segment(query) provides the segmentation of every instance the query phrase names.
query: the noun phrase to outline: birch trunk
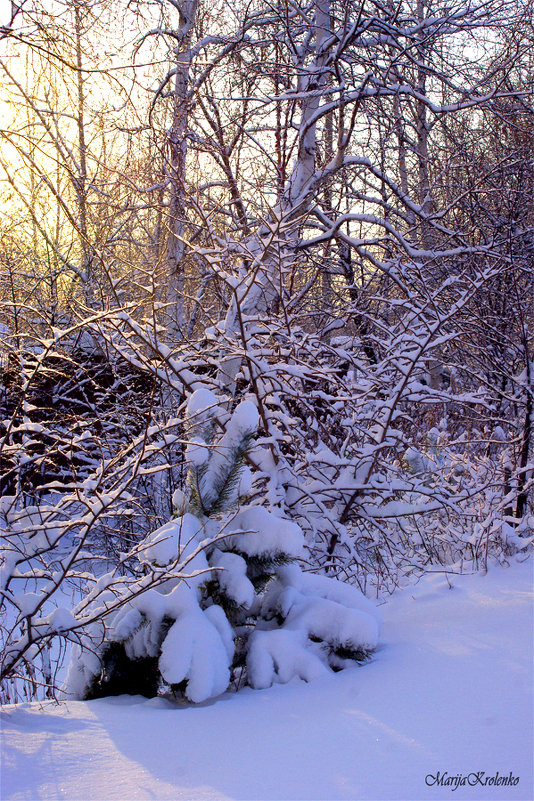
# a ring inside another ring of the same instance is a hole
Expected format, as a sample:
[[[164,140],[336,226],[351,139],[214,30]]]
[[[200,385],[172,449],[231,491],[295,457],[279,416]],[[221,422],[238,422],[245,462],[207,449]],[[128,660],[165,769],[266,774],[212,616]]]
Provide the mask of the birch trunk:
[[[427,106],[422,100],[416,100],[416,133],[417,139],[416,143],[418,174],[418,202],[424,214],[430,214],[432,210],[431,184],[429,170],[429,125],[427,117]],[[418,36],[417,53],[418,66],[417,71],[417,88],[420,96],[426,96],[426,66],[428,59],[428,45],[425,39],[426,35],[424,31]],[[432,239],[429,225],[423,221],[422,232],[422,242],[425,248],[431,249]],[[418,21],[422,27],[425,19],[425,0],[417,0],[416,8]]]
[[[87,147],[85,133],[85,96],[82,51],[82,29],[81,0],[74,0],[75,42],[77,75],[77,118],[78,140],[78,174],[75,182],[78,210],[78,232],[81,255],[81,273],[84,286],[84,297],[86,305],[90,308],[94,308],[96,300],[94,289],[93,263],[92,252],[89,241],[87,206],[88,179],[87,164]]]
[[[170,181],[170,196],[168,214],[167,251],[166,255],[167,267],[167,280],[166,299],[168,304],[167,319],[167,330],[171,338],[182,338],[184,321],[185,254],[184,237],[186,210],[185,172],[187,151],[188,111],[188,93],[191,62],[191,37],[198,7],[198,0],[182,0],[179,6],[180,26],[178,33],[180,40],[175,50],[175,76],[172,120],[168,143],[168,170]]]
[[[314,4],[314,58],[308,69],[301,69],[297,91],[302,95],[297,156],[280,202],[271,213],[271,227],[263,226],[257,235],[246,242],[246,250],[250,257],[249,277],[235,294],[224,323],[224,333],[226,340],[236,340],[242,332],[243,319],[250,315],[264,316],[275,298],[279,284],[277,277],[284,261],[293,257],[297,231],[295,219],[303,214],[310,203],[307,190],[315,174],[317,145],[317,125],[312,121],[321,101],[321,91],[326,85],[329,52],[326,46],[331,31],[330,10],[330,0],[317,0]],[[232,356],[222,361],[218,371],[218,383],[225,393],[232,397],[235,392],[237,375],[242,361],[241,356]]]

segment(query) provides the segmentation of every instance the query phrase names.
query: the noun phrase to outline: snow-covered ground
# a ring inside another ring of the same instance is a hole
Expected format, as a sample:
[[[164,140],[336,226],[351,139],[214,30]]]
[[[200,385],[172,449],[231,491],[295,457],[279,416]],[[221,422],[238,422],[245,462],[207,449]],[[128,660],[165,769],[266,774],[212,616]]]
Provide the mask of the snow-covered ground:
[[[261,691],[245,690],[193,707],[156,699],[126,696],[89,702],[30,704],[7,708],[2,713],[2,799],[82,800],[187,799],[396,799],[471,799],[524,799],[533,799],[533,560],[504,569],[493,568],[486,576],[431,575],[395,596],[383,607],[385,621],[379,650],[372,662],[309,684],[298,682]],[[514,786],[491,783],[494,777],[511,777],[518,778]],[[457,790],[450,782],[460,776]]]

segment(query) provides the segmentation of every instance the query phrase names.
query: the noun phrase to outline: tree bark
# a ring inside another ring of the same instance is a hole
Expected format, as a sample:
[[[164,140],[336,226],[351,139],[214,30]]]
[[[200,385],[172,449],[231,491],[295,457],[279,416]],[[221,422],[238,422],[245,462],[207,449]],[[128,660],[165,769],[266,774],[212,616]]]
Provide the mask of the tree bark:
[[[184,321],[185,255],[184,237],[186,214],[186,203],[185,174],[187,151],[188,113],[188,95],[191,60],[191,37],[198,7],[198,0],[182,0],[179,6],[180,27],[177,33],[180,39],[179,43],[174,50],[175,56],[175,74],[172,121],[168,142],[168,176],[170,180],[170,196],[168,212],[167,267],[167,282],[166,299],[168,304],[167,319],[167,330],[171,338],[182,338]]]

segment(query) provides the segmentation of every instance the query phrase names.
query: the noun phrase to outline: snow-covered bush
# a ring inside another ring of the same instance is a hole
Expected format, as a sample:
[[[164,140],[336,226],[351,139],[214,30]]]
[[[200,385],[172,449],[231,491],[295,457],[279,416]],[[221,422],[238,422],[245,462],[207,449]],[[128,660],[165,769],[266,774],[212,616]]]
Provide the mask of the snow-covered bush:
[[[297,677],[308,680],[346,666],[351,660],[365,660],[378,644],[379,614],[359,590],[332,578],[305,574],[292,561],[303,554],[304,538],[299,525],[262,506],[240,502],[243,486],[251,487],[244,462],[257,428],[259,415],[251,401],[242,401],[229,416],[211,391],[198,388],[188,400],[187,420],[192,439],[186,450],[188,490],[175,495],[177,514],[173,519],[145,538],[138,551],[139,564],[166,570],[169,577],[158,586],[126,601],[113,616],[108,616],[104,638],[87,631],[85,641],[74,651],[65,692],[88,698],[128,691],[151,695],[166,691],[183,691],[188,699],[196,703],[221,693],[228,687],[232,676],[259,689]],[[215,435],[219,424],[224,429],[220,437]]]
[[[156,325],[147,325],[122,310],[88,326],[109,366],[80,365],[70,344],[71,330],[53,329],[48,337],[34,338],[31,352],[13,347],[7,360],[9,381],[2,390],[8,401],[0,447],[5,482],[2,566],[2,677],[25,687],[33,698],[53,690],[63,653],[71,646],[83,648],[82,670],[71,671],[71,689],[78,694],[127,690],[153,693],[161,686],[185,687],[191,698],[212,693],[229,680],[257,684],[318,670],[336,668],[344,653],[366,653],[368,628],[356,644],[341,611],[304,605],[302,589],[282,573],[292,560],[304,557],[307,571],[352,582],[365,592],[381,595],[435,564],[471,569],[527,551],[532,546],[533,514],[530,496],[521,519],[514,517],[518,495],[528,493],[533,478],[529,461],[520,469],[521,430],[508,422],[467,427],[465,409],[486,408],[482,394],[456,385],[438,389],[422,382],[434,343],[418,350],[399,322],[381,342],[382,351],[371,365],[356,335],[331,344],[291,319],[289,333],[267,321],[248,321],[249,340],[223,344],[216,330],[194,346],[185,340],[173,350],[158,339]],[[248,394],[242,405],[219,393],[217,366],[234,355],[239,365],[235,383]],[[213,650],[217,674],[195,684],[201,649]],[[150,592],[173,597],[161,615],[141,599]],[[115,625],[126,608],[139,612],[139,632]],[[345,642],[325,635],[315,617],[326,617],[348,637]],[[266,599],[282,583],[289,588],[283,604],[268,607]],[[67,409],[84,389],[83,415],[68,417]],[[170,659],[179,631],[186,648],[182,661]],[[292,641],[294,660],[283,663],[279,643]],[[202,644],[187,637],[194,627],[204,632]],[[138,651],[137,637],[148,635],[151,645]],[[48,384],[53,401],[37,399]],[[126,391],[130,399],[127,413],[119,407]],[[163,526],[173,506],[175,517]],[[133,392],[138,375],[142,391]]]
[[[146,406],[147,382],[144,373],[108,347],[97,329],[81,324],[26,336],[1,341],[5,357],[1,364],[0,477],[0,699],[7,702],[53,694],[57,688],[64,658],[72,643],[79,643],[86,629],[117,609],[118,597],[133,597],[152,582],[156,587],[165,576],[165,568],[150,567],[146,576],[132,569],[140,563],[136,556],[141,536],[165,518],[158,514],[157,487],[164,486],[173,470],[167,459],[170,449],[180,454],[182,421],[169,412],[163,417]],[[80,341],[92,340],[92,350],[82,352]],[[112,324],[121,324],[118,314]],[[166,516],[172,506],[168,498]]]

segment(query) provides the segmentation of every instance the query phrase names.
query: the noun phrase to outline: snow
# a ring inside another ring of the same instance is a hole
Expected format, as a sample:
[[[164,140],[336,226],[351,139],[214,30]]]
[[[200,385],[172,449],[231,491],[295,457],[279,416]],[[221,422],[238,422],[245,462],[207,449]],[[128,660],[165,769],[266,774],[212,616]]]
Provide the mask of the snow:
[[[304,595],[313,595],[333,601],[352,609],[357,609],[370,615],[380,624],[382,617],[378,607],[366,597],[357,587],[330,577],[309,573],[302,572],[296,564],[289,564],[279,568],[277,572],[281,583],[286,586],[293,586]]]
[[[208,462],[210,457],[210,451],[206,444],[201,440],[192,439],[187,447],[185,454],[185,458],[188,465],[195,468],[200,468]]]
[[[223,544],[224,548],[235,549],[250,556],[273,556],[280,553],[284,553],[291,557],[297,557],[301,555],[304,543],[304,537],[302,531],[298,525],[288,520],[279,517],[269,512],[261,506],[249,506],[243,508],[228,525],[229,536],[225,537]]]
[[[82,650],[79,644],[74,644],[71,649],[71,661],[68,668],[65,684],[65,688],[67,697],[82,697],[87,687],[93,679],[101,671],[101,664],[99,656],[92,650]]]
[[[127,657],[132,660],[160,655],[158,665],[163,679],[170,684],[178,684],[187,679],[186,695],[191,701],[202,702],[225,691],[230,681],[229,667],[234,653],[233,633],[222,608],[215,605],[204,611],[198,605],[196,589],[177,579],[177,584],[170,589],[173,580],[166,581],[168,591],[165,595],[153,588],[133,598],[120,609],[113,619],[110,631],[110,641],[123,643]],[[62,695],[68,699],[83,698],[92,679],[100,673],[101,665],[96,655],[106,646],[100,637],[82,651],[75,645]],[[163,631],[164,618],[173,621],[168,631]]]
[[[203,417],[206,411],[212,414],[216,412],[218,403],[217,398],[212,391],[205,388],[201,388],[194,391],[187,404],[187,417],[193,421],[197,417]]]
[[[283,683],[290,681],[295,675],[308,681],[327,673],[333,668],[346,667],[349,663],[339,655],[339,650],[361,654],[376,648],[378,641],[380,615],[369,601],[358,590],[331,578],[317,577],[302,573],[298,566],[290,565],[277,569],[277,579],[270,584],[262,600],[262,614],[268,622],[281,616],[284,620],[280,630],[262,630],[254,632],[247,661],[249,680],[253,687],[266,688],[276,681]]]
[[[256,689],[263,689],[268,688],[276,681],[284,684],[288,682],[295,676],[310,682],[328,674],[329,670],[313,649],[307,647],[306,631],[302,628],[295,631],[283,629],[265,631],[257,630],[252,634],[250,648],[247,657],[247,668],[249,672],[251,685]]]
[[[380,646],[372,662],[306,683],[296,680],[261,691],[249,689],[225,694],[198,707],[167,700],[125,696],[88,702],[38,703],[7,707],[2,714],[3,765],[1,795],[3,801],[35,800],[102,801],[157,799],[222,801],[251,799],[341,799],[425,801],[450,797],[451,786],[427,786],[439,772],[450,777],[478,774],[520,777],[516,786],[457,786],[452,799],[523,801],[532,798],[533,726],[532,716],[533,656],[532,559],[507,569],[491,568],[486,576],[432,574],[392,597],[382,608],[384,621]]]
[[[216,396],[209,390],[205,388],[199,388],[190,396],[187,406],[186,416],[191,428],[191,433],[195,433],[197,439],[205,441],[210,437],[214,421],[218,411],[218,402]]]
[[[202,523],[193,515],[187,512],[183,515],[165,524],[148,536],[143,543],[143,556],[147,561],[160,566],[168,565],[178,559],[182,562],[187,562],[185,570],[191,572],[197,570],[207,570],[208,566],[205,556],[202,552],[196,553],[195,552],[204,536]],[[206,580],[207,576],[196,578],[201,583]]]
[[[52,630],[57,631],[67,631],[74,627],[76,623],[76,621],[71,611],[62,607],[58,607],[47,618],[43,618],[43,623],[48,622]]]
[[[347,608],[335,602],[320,598],[306,598],[302,596],[295,600],[284,625],[286,629],[304,630],[309,637],[318,638],[336,648],[340,647],[349,648],[355,651],[361,649],[368,650],[376,648],[378,641],[378,625],[374,618],[361,611]]]
[[[227,474],[234,461],[234,452],[242,446],[244,438],[249,437],[254,434],[257,428],[259,418],[257,410],[250,401],[242,401],[235,409],[226,425],[225,432],[209,455],[210,463],[210,475],[206,482],[217,483],[223,473]]]
[[[233,648],[230,653],[227,645],[231,636],[227,630],[231,627],[226,623],[224,642],[218,630],[223,626],[224,613],[215,616],[213,611],[209,614],[194,606],[187,610],[174,622],[163,641],[159,663],[161,675],[170,684],[177,684],[188,678],[186,691],[187,697],[194,702],[200,702],[224,692],[228,685],[230,678],[229,666],[233,656]]]
[[[173,510],[176,515],[180,516],[184,514],[189,508],[189,500],[183,490],[178,488],[174,492],[172,498],[172,504]]]
[[[240,402],[226,423],[224,432],[217,442],[213,442],[213,420],[207,416],[210,409],[206,407],[207,403],[215,397],[209,390],[198,390],[191,396],[188,407],[188,418],[191,424],[191,431],[195,436],[191,437],[185,453],[185,459],[189,469],[189,478],[195,489],[203,511],[209,513],[215,503],[221,499],[221,494],[226,490],[225,506],[228,510],[233,506],[239,494],[248,493],[251,488],[251,476],[244,471],[241,463],[250,445],[250,441],[258,426],[259,416],[256,408],[249,400]],[[235,467],[240,468],[241,477],[230,492],[228,482]]]
[[[235,430],[237,440],[243,433],[254,433],[258,427],[259,421],[259,415],[257,410],[253,403],[249,401],[242,401],[236,408],[232,415],[231,422]]]
[[[246,575],[247,563],[243,558],[236,554],[228,552],[222,552],[218,549],[215,549],[210,560],[210,564],[219,568],[216,572],[217,579],[221,588],[237,605],[246,609],[250,609],[254,601],[255,595],[254,586]]]

